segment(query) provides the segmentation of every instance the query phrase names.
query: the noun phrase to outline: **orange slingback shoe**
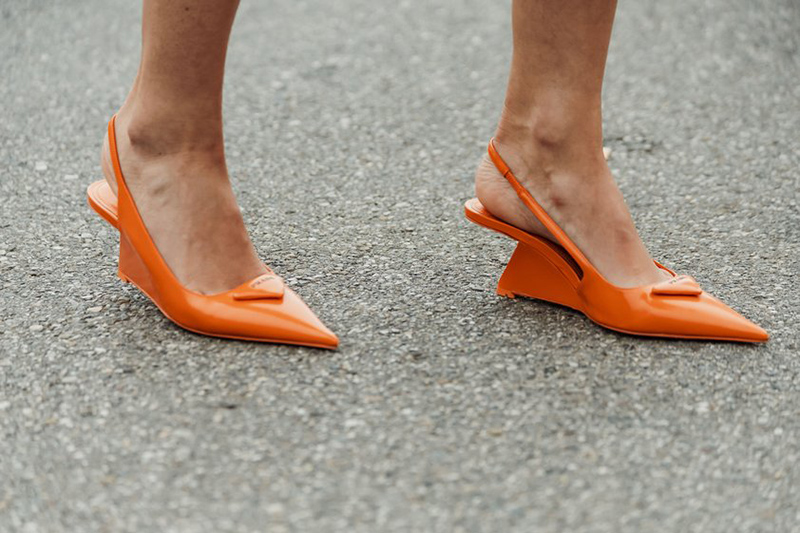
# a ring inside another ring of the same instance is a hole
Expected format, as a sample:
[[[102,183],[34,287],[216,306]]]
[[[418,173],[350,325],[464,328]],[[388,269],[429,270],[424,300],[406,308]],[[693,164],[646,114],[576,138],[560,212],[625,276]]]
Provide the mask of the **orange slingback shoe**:
[[[128,188],[120,166],[115,137],[115,117],[111,118],[108,127],[110,153],[119,193],[117,198],[105,180],[92,183],[87,190],[88,203],[99,215],[119,230],[120,236],[119,268],[118,275],[124,281],[132,283],[154,302],[164,315],[182,328],[204,335],[242,340],[289,344],[331,349],[338,347],[338,339],[282,280],[267,267],[267,272],[231,290],[211,295],[200,294],[182,286],[159,253],[142,220]]]
[[[465,204],[465,214],[469,220],[517,240],[518,244],[498,283],[497,294],[512,298],[521,296],[549,301],[578,310],[601,326],[627,334],[661,337],[747,342],[763,342],[768,340],[768,333],[701,289],[692,277],[675,273],[657,262],[658,267],[670,274],[671,278],[654,284],[628,288],[617,287],[604,278],[563,231],[520,183],[498,153],[492,138],[488,148],[489,155],[495,166],[513,187],[522,201],[555,238],[557,243],[529,233],[504,222],[487,211],[476,197]]]

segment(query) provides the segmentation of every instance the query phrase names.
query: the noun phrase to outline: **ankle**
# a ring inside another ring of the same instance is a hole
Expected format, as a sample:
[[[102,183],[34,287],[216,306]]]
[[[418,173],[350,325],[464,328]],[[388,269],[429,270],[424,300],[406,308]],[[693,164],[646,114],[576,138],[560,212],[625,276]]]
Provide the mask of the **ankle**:
[[[530,165],[535,157],[537,164],[553,164],[559,167],[561,163],[584,166],[605,165],[602,154],[602,117],[599,104],[564,105],[563,101],[559,101],[554,104],[538,106],[522,110],[506,103],[495,134],[496,141],[510,150],[519,153]]]
[[[174,107],[153,105],[143,106],[128,100],[119,111],[116,122],[117,135],[127,142],[129,150],[138,156],[149,158],[188,153],[204,153],[224,159],[224,144],[221,113],[202,114],[193,109],[189,112],[182,112]]]

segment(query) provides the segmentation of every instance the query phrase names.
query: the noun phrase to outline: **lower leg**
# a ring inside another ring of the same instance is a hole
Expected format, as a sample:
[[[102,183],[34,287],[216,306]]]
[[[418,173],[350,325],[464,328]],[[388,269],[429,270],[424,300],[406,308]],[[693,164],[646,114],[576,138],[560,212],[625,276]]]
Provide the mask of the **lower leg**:
[[[116,127],[120,160],[127,184],[146,226],[161,254],[178,279],[188,288],[205,293],[213,293],[229,289],[260,274],[264,270],[250,242],[231,188],[225,161],[222,120],[222,91],[227,44],[239,0],[145,0],[143,14],[143,41],[140,67],[133,87],[117,116]],[[116,191],[116,183],[109,163],[107,138],[103,153],[103,167],[106,178]]]
[[[657,281],[662,278],[637,233],[624,201],[603,158],[601,100],[603,75],[616,5],[616,0],[513,0],[514,53],[504,108],[496,132],[498,149],[522,183],[607,279],[618,285],[631,286]],[[490,212],[516,226],[544,236],[549,234],[524,205],[510,186],[489,161],[484,159],[476,173],[476,193]]]

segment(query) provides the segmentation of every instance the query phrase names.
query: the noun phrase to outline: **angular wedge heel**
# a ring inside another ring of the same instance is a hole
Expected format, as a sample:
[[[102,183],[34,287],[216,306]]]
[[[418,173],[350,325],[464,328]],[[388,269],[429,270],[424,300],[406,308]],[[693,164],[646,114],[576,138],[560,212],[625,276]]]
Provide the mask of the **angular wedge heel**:
[[[564,232],[520,183],[498,152],[493,139],[489,143],[488,152],[491,160],[525,205],[554,237],[555,242],[526,232],[494,217],[475,197],[465,203],[465,215],[472,222],[508,236],[519,242],[497,285],[497,294],[512,298],[520,296],[548,301],[576,309],[601,326],[620,332],[635,335],[674,338],[750,342],[765,342],[769,337],[765,331],[707,293],[689,276],[679,275],[659,263],[654,264],[670,277],[658,283],[636,287],[619,287],[606,280]]]
[[[153,300],[157,299],[156,287],[143,260],[139,256],[132,244],[124,232],[120,232],[119,256],[118,273],[119,278],[128,283],[132,283]]]
[[[561,259],[549,258],[542,250],[527,244],[520,242],[516,247],[505,269],[498,282],[496,291],[499,295],[511,298],[518,296],[538,299],[569,307],[580,311],[583,307],[577,295],[576,288],[564,271],[555,264],[553,260],[565,262]]]

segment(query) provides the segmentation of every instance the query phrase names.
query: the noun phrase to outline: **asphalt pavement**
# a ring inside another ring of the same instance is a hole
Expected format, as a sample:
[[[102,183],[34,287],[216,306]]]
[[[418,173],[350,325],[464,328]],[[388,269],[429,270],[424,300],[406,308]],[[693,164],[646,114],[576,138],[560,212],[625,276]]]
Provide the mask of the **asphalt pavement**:
[[[609,61],[604,104],[610,162],[651,253],[771,332],[771,342],[762,346],[633,338],[600,329],[578,313],[538,302],[498,298],[493,287],[513,247],[511,241],[467,223],[461,209],[501,106],[510,53],[509,2],[468,0],[306,0],[244,1],[234,29],[225,90],[226,136],[229,164],[248,227],[262,256],[342,339],[338,352],[210,339],[180,330],[165,319],[144,296],[116,279],[116,234],[85,205],[85,187],[100,176],[99,153],[106,120],[122,102],[138,63],[140,6],[123,0],[14,0],[0,4],[0,532],[568,532],[800,532],[800,297],[800,5],[794,0],[621,1]]]

